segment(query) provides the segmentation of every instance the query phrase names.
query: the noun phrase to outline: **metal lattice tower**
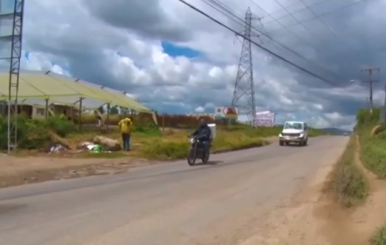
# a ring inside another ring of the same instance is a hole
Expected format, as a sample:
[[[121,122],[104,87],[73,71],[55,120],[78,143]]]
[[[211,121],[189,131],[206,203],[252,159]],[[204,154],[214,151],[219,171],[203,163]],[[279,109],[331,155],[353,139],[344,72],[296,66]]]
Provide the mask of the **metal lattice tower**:
[[[20,64],[22,49],[23,16],[24,14],[24,0],[14,0],[14,6],[13,13],[7,13],[3,15],[13,16],[12,33],[9,37],[11,40],[11,47],[9,74],[9,84],[7,105],[8,113],[7,111],[8,125],[8,154],[12,151],[17,149],[17,133],[18,129],[17,127],[18,105],[19,75],[20,77]]]
[[[256,108],[255,98],[254,79],[253,73],[252,50],[251,36],[252,26],[252,15],[251,10],[252,9],[248,8],[245,17],[245,27],[244,36],[237,74],[235,84],[232,102],[232,107],[237,107],[239,115],[246,115],[249,121],[255,126]]]

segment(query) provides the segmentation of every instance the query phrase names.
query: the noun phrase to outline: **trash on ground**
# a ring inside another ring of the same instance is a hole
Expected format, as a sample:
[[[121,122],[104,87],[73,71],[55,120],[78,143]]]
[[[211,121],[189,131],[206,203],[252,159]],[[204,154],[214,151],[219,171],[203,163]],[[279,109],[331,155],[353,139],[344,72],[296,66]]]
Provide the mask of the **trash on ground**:
[[[96,144],[101,145],[104,150],[109,151],[118,151],[122,150],[120,142],[118,140],[109,138],[104,136],[96,136],[95,138],[94,136],[93,142]]]
[[[68,151],[70,148],[66,145],[62,143],[58,142],[54,142],[50,144],[48,148],[48,153],[50,154],[55,153],[59,153]]]

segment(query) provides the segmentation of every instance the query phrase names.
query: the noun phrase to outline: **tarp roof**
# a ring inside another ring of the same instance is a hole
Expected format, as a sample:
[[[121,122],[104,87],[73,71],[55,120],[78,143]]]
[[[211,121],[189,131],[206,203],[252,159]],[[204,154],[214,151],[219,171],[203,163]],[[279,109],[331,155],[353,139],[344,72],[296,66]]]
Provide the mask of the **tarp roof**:
[[[152,111],[135,100],[129,97],[123,92],[111,89],[107,89],[97,85],[89,83],[79,79],[76,79],[51,72],[31,71],[23,71],[20,73],[19,84],[19,90],[18,97],[21,103],[19,104],[28,104],[29,101],[35,101],[29,104],[41,104],[36,102],[39,101],[41,102],[47,99],[52,103],[74,104],[78,102],[80,98],[84,98],[82,103],[85,108],[97,108],[102,105],[108,103],[126,108],[132,109],[141,112],[150,112]],[[4,72],[0,72],[0,100],[8,100],[9,73]]]

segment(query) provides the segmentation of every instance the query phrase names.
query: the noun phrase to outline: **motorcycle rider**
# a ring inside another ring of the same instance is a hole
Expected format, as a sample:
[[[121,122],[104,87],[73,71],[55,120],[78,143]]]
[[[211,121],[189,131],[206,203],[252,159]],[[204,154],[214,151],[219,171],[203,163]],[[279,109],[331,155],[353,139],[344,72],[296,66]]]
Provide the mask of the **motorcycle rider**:
[[[204,119],[201,119],[199,123],[199,127],[193,132],[191,136],[198,136],[198,139],[202,144],[206,153],[209,152],[212,140],[212,133],[210,128],[207,124]]]

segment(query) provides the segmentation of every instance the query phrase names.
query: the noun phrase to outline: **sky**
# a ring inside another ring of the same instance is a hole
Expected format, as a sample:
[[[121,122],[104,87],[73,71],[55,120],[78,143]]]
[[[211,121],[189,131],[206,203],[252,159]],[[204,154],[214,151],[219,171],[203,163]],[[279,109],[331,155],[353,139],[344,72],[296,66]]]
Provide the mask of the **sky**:
[[[65,0],[27,0],[25,8],[23,42],[22,69],[51,71],[130,93],[135,99],[147,106],[160,112],[173,113],[213,113],[215,107],[230,106],[232,98],[243,38],[238,36],[176,0]],[[253,15],[252,41],[260,46],[252,45],[253,68],[256,104],[259,110],[270,110],[277,113],[278,123],[293,119],[311,121],[317,127],[336,127],[350,130],[355,125],[355,112],[365,105],[369,85],[359,81],[366,79],[360,68],[380,67],[381,71],[376,80],[382,78],[384,60],[386,56],[385,36],[381,34],[386,17],[382,12],[386,5],[385,0],[347,0],[343,1],[325,0],[187,0],[192,5],[237,31],[243,34],[245,13],[249,6]],[[374,103],[379,106],[384,100],[382,81],[374,86]],[[0,57],[8,54],[4,42],[0,48]],[[1,20],[0,35],[8,31],[4,26],[6,21]],[[0,60],[0,68],[7,67],[7,63]]]

